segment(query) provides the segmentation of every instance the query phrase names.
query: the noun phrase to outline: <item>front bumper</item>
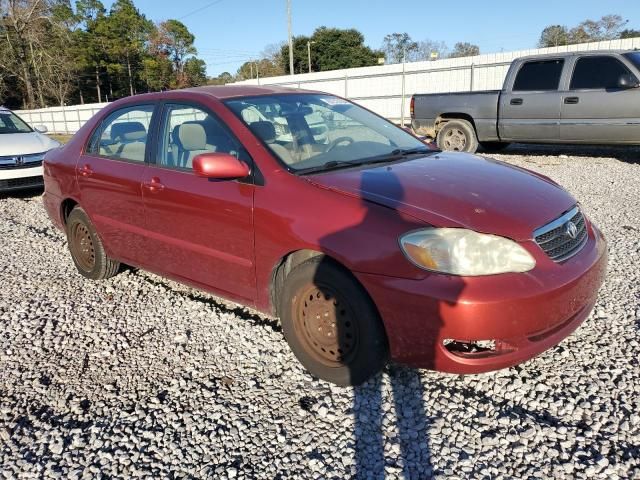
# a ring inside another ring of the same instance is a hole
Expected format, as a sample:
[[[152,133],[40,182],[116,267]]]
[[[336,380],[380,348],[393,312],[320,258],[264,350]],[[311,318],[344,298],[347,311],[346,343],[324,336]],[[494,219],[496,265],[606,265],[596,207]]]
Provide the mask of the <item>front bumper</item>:
[[[403,279],[370,274],[356,274],[378,307],[388,335],[391,358],[395,361],[416,367],[461,374],[478,373],[509,367],[530,359],[557,344],[573,332],[588,316],[596,301],[598,290],[606,275],[607,257],[606,241],[598,230],[589,225],[589,241],[578,254],[563,263],[554,263],[532,242],[525,247],[536,255],[537,265],[532,271],[522,274],[507,274],[479,277],[460,277],[438,274],[429,274],[422,280]],[[466,352],[454,347],[463,343],[479,341],[495,344],[492,349],[475,352]]]
[[[0,170],[0,191],[7,191],[38,187],[42,187],[44,185],[43,178],[43,166],[38,166],[36,167],[16,168]]]

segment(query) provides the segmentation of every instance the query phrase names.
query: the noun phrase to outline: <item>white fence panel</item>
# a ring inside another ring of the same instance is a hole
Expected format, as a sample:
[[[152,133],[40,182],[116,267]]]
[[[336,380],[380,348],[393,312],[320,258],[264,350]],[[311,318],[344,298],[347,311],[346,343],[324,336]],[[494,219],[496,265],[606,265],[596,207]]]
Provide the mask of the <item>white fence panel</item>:
[[[640,48],[640,38],[594,42],[567,46],[506,52],[459,58],[368,67],[247,80],[237,84],[275,85],[322,91],[346,97],[359,103],[392,121],[400,122],[404,113],[405,123],[408,119],[410,96],[415,93],[436,93],[500,89],[512,60],[521,56],[572,51]],[[22,111],[16,112],[31,125],[45,125],[52,133],[74,133],[107,103],[100,103]]]

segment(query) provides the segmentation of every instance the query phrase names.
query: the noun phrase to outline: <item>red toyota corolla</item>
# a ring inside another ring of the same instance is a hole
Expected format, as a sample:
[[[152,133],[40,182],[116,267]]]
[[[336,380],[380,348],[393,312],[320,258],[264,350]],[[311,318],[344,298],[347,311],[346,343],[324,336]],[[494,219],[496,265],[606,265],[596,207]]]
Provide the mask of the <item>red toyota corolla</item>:
[[[45,205],[54,223],[66,232],[70,252],[80,274],[92,279],[105,279],[117,273],[121,262],[200,288],[279,317],[288,343],[301,363],[316,376],[340,385],[359,384],[378,372],[388,359],[414,366],[456,373],[476,373],[507,367],[532,358],[571,334],[590,313],[605,274],[607,259],[605,240],[570,194],[546,177],[479,156],[433,151],[413,136],[371,112],[341,98],[321,93],[273,87],[210,87],[135,96],[112,103],[91,120],[64,147],[50,152],[44,161]]]

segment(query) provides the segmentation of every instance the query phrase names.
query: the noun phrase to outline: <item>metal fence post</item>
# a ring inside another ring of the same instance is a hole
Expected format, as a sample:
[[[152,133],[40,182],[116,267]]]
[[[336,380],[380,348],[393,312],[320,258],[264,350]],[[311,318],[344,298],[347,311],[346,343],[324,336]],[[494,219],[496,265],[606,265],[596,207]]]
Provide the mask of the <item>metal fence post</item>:
[[[344,97],[347,98],[348,98],[348,74],[345,70],[344,85]]]
[[[472,63],[470,69],[470,91],[473,91],[474,87],[474,75],[475,67],[474,63]]]
[[[402,83],[401,92],[401,123],[400,121],[401,127],[404,127],[405,121],[405,62],[403,58],[402,67],[402,72],[401,85]]]
[[[69,130],[67,121],[66,110],[66,109],[63,105],[62,109],[63,117],[64,124],[65,134],[69,135]]]

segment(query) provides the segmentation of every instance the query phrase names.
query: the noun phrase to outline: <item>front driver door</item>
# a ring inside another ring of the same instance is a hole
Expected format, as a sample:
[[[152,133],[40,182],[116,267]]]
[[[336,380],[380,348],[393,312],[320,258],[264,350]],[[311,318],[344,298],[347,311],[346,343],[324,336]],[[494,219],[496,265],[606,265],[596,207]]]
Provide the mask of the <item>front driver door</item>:
[[[143,194],[149,250],[149,261],[151,269],[215,290],[232,299],[255,301],[256,293],[254,263],[253,202],[255,186],[250,182],[243,180],[212,180],[196,176],[191,168],[193,159],[198,154],[208,152],[221,152],[233,154],[250,164],[251,160],[239,142],[211,111],[197,105],[175,103],[164,105],[160,122],[157,148],[143,181]]]
[[[564,60],[560,59],[527,61],[520,66],[513,82],[500,96],[499,115],[499,131],[501,140],[535,142],[554,142],[559,140],[559,130],[561,95],[559,88],[563,70]]]

